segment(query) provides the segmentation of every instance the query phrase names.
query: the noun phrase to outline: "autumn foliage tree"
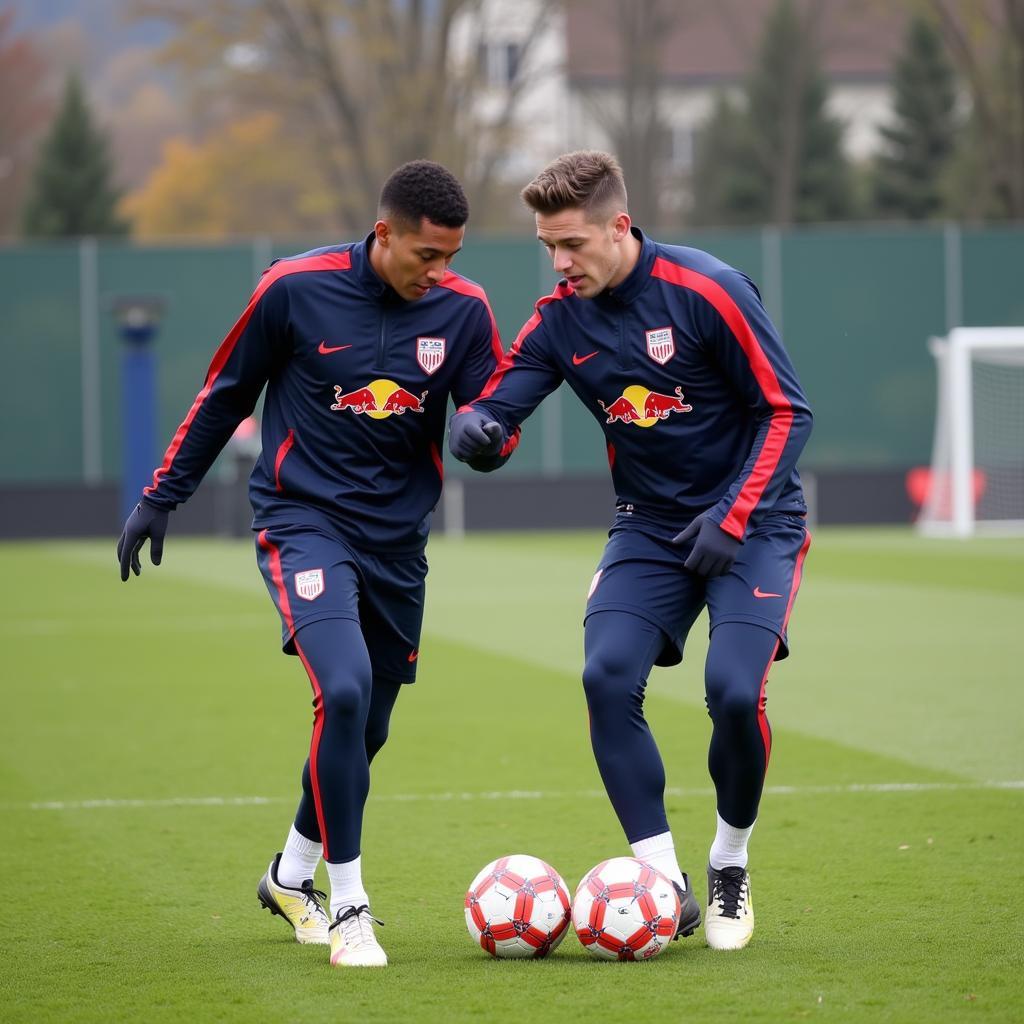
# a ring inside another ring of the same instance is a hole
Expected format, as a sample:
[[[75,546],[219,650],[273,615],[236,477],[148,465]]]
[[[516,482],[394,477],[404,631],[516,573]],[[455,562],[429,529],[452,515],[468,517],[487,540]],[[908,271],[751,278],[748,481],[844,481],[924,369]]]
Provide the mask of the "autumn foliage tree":
[[[30,38],[16,35],[12,32],[13,10],[0,11],[0,235],[10,234],[16,227],[34,154],[34,146],[49,119],[53,107],[44,90],[45,67],[43,60]]]
[[[304,186],[301,162],[296,160],[277,115],[266,111],[231,123],[198,144],[179,138],[165,142],[162,162],[141,188],[125,199],[121,210],[132,220],[136,237],[203,236],[223,238],[235,235],[280,234],[319,230],[331,213],[331,197]]]
[[[315,193],[331,196],[330,226],[348,232],[361,230],[389,171],[402,161],[424,157],[442,161],[464,180],[473,207],[483,207],[492,189],[497,169],[515,141],[516,103],[531,71],[530,51],[557,3],[540,3],[522,27],[519,59],[502,98],[485,119],[480,117],[479,91],[483,77],[483,20],[471,17],[481,11],[481,0],[411,0],[401,3],[354,0],[134,0],[137,13],[171,22],[178,30],[165,55],[193,86],[197,111],[211,133],[258,110],[277,112],[306,171],[298,180]],[[455,54],[456,23],[472,26],[459,54]]]

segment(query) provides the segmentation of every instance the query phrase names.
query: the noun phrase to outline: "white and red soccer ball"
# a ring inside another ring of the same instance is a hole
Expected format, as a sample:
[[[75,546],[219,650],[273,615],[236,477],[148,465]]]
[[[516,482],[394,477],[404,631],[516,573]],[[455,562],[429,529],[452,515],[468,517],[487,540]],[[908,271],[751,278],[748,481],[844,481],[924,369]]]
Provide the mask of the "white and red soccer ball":
[[[465,919],[471,938],[495,958],[539,958],[547,955],[558,946],[567,932],[570,919],[570,898],[568,888],[558,872],[539,858],[523,854],[513,854],[494,861],[481,870],[470,885],[465,898]]]
[[[586,950],[599,958],[613,960],[642,960],[658,956],[673,939],[677,930],[681,911],[679,897],[670,880],[650,865],[631,857],[617,857],[599,863],[586,874],[577,888],[572,907],[572,921],[578,937]]]

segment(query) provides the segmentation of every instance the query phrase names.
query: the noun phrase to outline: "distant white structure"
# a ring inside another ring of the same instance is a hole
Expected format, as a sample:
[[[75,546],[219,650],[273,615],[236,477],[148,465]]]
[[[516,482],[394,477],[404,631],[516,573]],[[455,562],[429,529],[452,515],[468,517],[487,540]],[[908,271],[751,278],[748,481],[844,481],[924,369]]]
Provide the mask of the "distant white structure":
[[[513,91],[517,92],[512,130],[515,141],[497,171],[504,181],[525,184],[545,162],[564,150],[569,135],[566,64],[566,12],[558,5],[550,5],[541,0],[483,0],[481,6],[461,15],[453,25],[451,49],[453,59],[459,67],[479,58],[485,77],[476,102],[476,115],[486,126],[498,123]]]
[[[618,23],[620,5],[614,0],[571,0],[553,10],[542,0],[483,0],[481,6],[459,20],[453,52],[464,59],[472,46],[483,46],[488,83],[478,102],[484,117],[497,118],[517,73],[527,78],[516,115],[517,141],[513,156],[504,162],[500,173],[509,180],[524,181],[558,153],[577,148],[612,148],[599,113],[616,109],[621,102],[623,55]],[[717,93],[723,89],[738,94],[755,58],[767,15],[773,10],[776,0],[674,0],[675,18],[660,50],[663,74],[662,115],[667,129],[663,153],[673,172],[686,174],[693,164],[696,135],[711,114]],[[821,62],[830,86],[829,111],[845,124],[844,149],[852,159],[862,162],[878,150],[880,127],[892,117],[890,77],[893,63],[902,41],[905,13],[888,4],[851,9],[843,0],[823,0],[821,7]],[[547,11],[536,31],[538,14]]]

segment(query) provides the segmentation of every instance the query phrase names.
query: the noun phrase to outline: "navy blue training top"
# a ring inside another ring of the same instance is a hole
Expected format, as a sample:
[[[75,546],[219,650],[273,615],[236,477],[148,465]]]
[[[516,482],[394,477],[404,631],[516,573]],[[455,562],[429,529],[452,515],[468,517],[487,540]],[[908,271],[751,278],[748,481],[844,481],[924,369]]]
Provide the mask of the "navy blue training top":
[[[497,366],[503,349],[484,289],[451,271],[421,299],[405,302],[375,273],[368,258],[373,235],[360,242],[327,247],[275,262],[264,273],[245,310],[214,355],[203,386],[143,495],[146,503],[169,511],[189,498],[239,423],[251,413],[263,388],[267,387],[262,424],[262,451],[249,480],[255,528],[300,524],[330,529],[363,550],[397,556],[419,553],[426,544],[430,515],[441,493],[443,472],[441,455],[449,394],[460,405],[477,396]]]
[[[807,512],[795,463],[811,431],[812,415],[791,362],[751,280],[705,251],[658,243],[633,230],[642,245],[637,264],[622,283],[590,300],[578,298],[564,279],[538,304],[473,407],[500,422],[509,436],[564,379],[604,431],[618,504],[617,526],[640,529],[669,539],[703,511],[726,532],[740,540],[767,510]]]

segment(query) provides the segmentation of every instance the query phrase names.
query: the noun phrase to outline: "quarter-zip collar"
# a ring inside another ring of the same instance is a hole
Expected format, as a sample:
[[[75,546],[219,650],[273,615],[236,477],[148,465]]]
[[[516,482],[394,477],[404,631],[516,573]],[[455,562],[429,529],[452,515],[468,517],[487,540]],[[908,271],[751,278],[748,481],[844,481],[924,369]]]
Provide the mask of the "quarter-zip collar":
[[[648,283],[656,254],[655,244],[647,238],[639,228],[634,226],[630,228],[632,233],[641,243],[641,249],[636,264],[627,277],[617,286],[607,289],[597,297],[599,301],[620,305],[631,305],[641,294]]]
[[[353,245],[350,250],[352,266],[360,283],[364,289],[367,295],[384,303],[400,303],[404,301],[392,287],[377,274],[372,265],[370,258],[370,247],[375,244],[375,234],[371,231],[363,240]]]

